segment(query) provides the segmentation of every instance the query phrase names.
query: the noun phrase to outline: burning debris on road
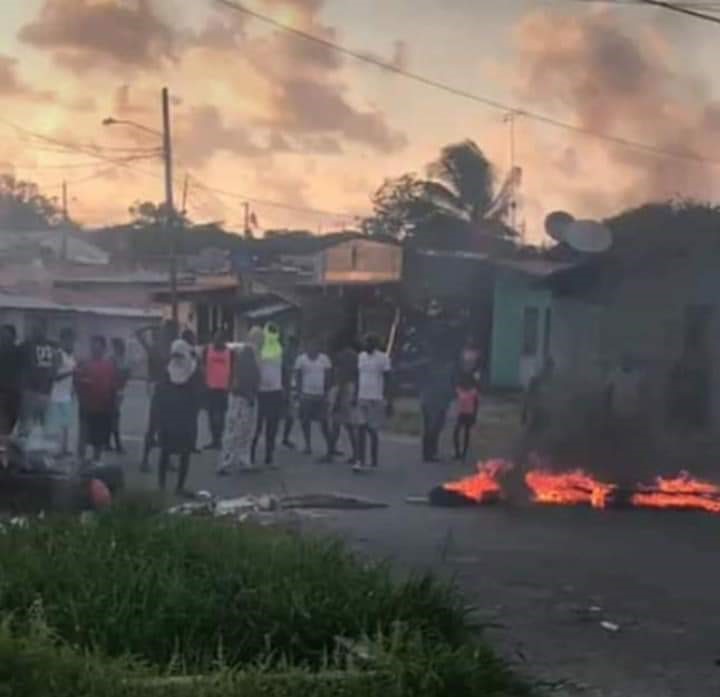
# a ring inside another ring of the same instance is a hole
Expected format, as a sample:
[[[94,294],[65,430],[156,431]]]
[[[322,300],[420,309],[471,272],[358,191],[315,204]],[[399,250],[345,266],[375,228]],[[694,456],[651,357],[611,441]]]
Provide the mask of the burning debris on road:
[[[657,477],[652,484],[639,483],[632,487],[622,487],[614,483],[603,481],[579,469],[562,472],[557,472],[535,457],[532,464],[539,465],[525,473],[524,482],[532,501],[539,504],[558,506],[573,506],[586,505],[596,509],[621,508],[636,508],[703,511],[713,513],[720,513],[720,486],[692,477],[688,472],[682,472],[674,478]],[[495,503],[504,499],[503,479],[513,468],[513,464],[500,458],[478,463],[476,474],[433,488],[426,501],[432,505],[455,507]]]

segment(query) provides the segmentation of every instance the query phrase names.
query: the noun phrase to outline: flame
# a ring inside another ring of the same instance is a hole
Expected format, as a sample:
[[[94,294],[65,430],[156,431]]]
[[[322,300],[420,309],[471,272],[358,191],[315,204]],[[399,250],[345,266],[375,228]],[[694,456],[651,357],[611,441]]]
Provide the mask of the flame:
[[[500,459],[495,459],[477,463],[477,474],[463,478],[457,481],[444,484],[443,488],[448,491],[458,493],[479,503],[484,501],[497,499],[502,490],[498,480],[501,475],[509,471],[513,467],[510,462]]]
[[[638,487],[638,491],[631,498],[631,504],[640,507],[685,509],[702,510],[714,513],[720,513],[720,487],[709,482],[696,479],[686,472],[681,472],[676,478],[668,479],[660,477],[656,478],[654,487]]]
[[[609,497],[616,489],[615,485],[602,482],[595,479],[581,470],[577,470],[564,473],[553,473],[546,470],[531,470],[526,474],[525,479],[526,484],[533,494],[534,501],[547,504],[565,505],[589,504],[595,508],[605,508]]]

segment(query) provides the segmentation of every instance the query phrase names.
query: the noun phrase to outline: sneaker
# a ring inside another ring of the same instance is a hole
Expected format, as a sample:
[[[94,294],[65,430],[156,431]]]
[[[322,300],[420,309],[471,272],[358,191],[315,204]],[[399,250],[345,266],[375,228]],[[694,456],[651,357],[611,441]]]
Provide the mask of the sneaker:
[[[222,468],[217,470],[216,475],[216,476],[221,477],[225,477],[230,476],[231,472],[228,468]]]
[[[364,464],[360,463],[357,463],[352,467],[352,471],[356,473],[364,473],[368,472],[372,470],[372,468]]]
[[[293,442],[289,440],[283,440],[282,442],[282,446],[288,449],[292,450],[296,450],[297,448],[294,442]]]

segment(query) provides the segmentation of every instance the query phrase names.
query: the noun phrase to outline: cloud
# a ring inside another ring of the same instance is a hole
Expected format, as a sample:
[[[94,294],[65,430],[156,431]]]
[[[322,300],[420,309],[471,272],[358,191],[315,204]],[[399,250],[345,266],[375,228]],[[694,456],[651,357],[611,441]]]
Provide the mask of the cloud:
[[[662,30],[653,24],[640,28],[622,21],[619,14],[609,11],[569,15],[553,11],[538,11],[525,16],[515,30],[516,61],[514,70],[519,101],[536,110],[554,114],[585,129],[645,143],[663,150],[720,159],[720,105],[712,100],[704,84],[695,76],[686,72],[685,62],[676,58]],[[564,154],[554,158],[557,173],[575,179],[585,191],[576,191],[576,198],[606,204],[611,198],[615,206],[636,204],[644,200],[683,196],[710,197],[718,170],[685,160],[668,158],[602,141],[566,133]]]
[[[50,91],[38,91],[23,81],[19,76],[17,72],[17,60],[4,54],[0,54],[0,96],[7,98],[21,98],[36,101],[51,101],[54,97],[54,93]]]
[[[256,144],[246,128],[237,125],[229,126],[224,123],[219,109],[211,105],[192,108],[186,116],[180,120],[176,133],[177,152],[180,159],[184,164],[196,167],[204,165],[218,152],[226,152],[245,158],[256,158],[269,152],[268,148]]]
[[[51,51],[57,62],[77,72],[110,67],[139,68],[159,67],[164,61],[174,59],[175,34],[172,28],[155,13],[151,0],[46,0],[38,15],[20,29],[19,38],[24,42],[34,47]]]

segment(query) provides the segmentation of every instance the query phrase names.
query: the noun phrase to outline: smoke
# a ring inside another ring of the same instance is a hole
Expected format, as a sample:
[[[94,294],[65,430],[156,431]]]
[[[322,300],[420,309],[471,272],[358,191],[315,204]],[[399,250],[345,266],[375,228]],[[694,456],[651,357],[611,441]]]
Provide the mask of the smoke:
[[[514,36],[518,57],[514,72],[519,101],[530,109],[554,115],[589,130],[649,144],[659,149],[720,160],[720,104],[712,99],[709,85],[687,71],[687,47],[672,47],[663,26],[626,21],[628,16],[615,11],[592,11],[579,15],[565,15],[556,11],[538,11],[525,16],[516,28]],[[550,161],[559,177],[564,177],[566,186],[579,186],[572,197],[590,208],[611,210],[649,200],[685,197],[712,199],[720,168],[676,158],[669,158],[591,138],[558,131],[562,144]]]

